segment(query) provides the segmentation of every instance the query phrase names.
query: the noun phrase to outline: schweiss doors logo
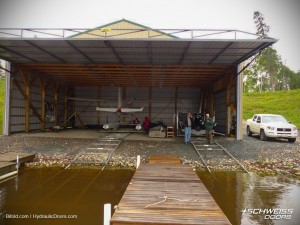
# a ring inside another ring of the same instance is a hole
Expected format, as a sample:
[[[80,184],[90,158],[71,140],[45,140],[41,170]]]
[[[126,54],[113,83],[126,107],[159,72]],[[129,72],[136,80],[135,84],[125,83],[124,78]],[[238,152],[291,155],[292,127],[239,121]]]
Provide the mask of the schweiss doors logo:
[[[256,215],[264,215],[264,219],[277,220],[282,220],[286,219],[287,220],[291,219],[293,213],[293,209],[269,209],[249,208],[245,208],[242,212],[243,214]]]

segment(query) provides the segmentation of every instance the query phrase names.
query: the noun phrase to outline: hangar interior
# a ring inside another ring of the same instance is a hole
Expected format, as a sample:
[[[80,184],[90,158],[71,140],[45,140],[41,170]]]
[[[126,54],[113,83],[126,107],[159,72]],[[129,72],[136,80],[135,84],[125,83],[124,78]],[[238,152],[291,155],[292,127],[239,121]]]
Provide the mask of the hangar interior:
[[[116,113],[96,111],[96,107],[116,107],[118,103],[118,94],[121,89],[122,103],[132,102],[135,107],[144,107],[143,111],[133,115],[142,122],[146,116],[152,121],[162,121],[167,125],[176,127],[176,112],[197,112],[213,114],[218,125],[216,131],[229,135],[233,116],[237,116],[237,130],[240,131],[242,110],[241,103],[242,81],[240,71],[244,68],[239,65],[265,48],[277,41],[271,38],[262,38],[256,35],[234,30],[207,30],[185,29],[174,30],[170,29],[154,29],[126,20],[121,20],[92,29],[65,29],[61,30],[39,29],[0,29],[0,58],[9,62],[6,71],[6,99],[5,134],[38,130],[42,131],[53,126],[66,126],[72,116],[76,125],[83,128],[87,125],[99,125],[120,119]],[[238,38],[239,33],[242,37]]]

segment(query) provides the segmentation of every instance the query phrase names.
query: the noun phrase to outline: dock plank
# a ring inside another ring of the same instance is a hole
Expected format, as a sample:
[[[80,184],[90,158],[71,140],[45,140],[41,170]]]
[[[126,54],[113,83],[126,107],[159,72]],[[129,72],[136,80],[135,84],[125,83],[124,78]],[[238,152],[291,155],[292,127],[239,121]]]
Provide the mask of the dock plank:
[[[144,164],[137,170],[125,192],[111,220],[111,225],[116,225],[131,224],[135,225],[156,224],[166,224],[171,225],[187,224],[191,225],[196,224],[227,224],[231,224],[195,172],[190,167],[178,164],[176,159],[171,156],[171,164],[165,162],[159,163],[160,159],[155,156],[155,163]]]
[[[19,157],[19,162],[22,163],[26,162],[31,161],[34,159],[35,155],[36,154],[19,153],[13,152],[10,152],[6,153],[0,154],[0,162],[16,162],[17,154]]]

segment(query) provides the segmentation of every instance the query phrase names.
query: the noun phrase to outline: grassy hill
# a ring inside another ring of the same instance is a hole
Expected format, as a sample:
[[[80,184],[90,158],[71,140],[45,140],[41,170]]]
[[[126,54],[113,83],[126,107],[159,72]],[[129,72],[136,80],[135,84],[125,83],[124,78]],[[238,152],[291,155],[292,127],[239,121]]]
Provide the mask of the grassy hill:
[[[260,113],[265,113],[280,114],[284,116],[288,121],[290,121],[298,127],[299,130],[300,126],[300,89],[296,90],[286,91],[269,92],[263,93],[248,93],[243,95],[243,118],[245,119],[252,118],[253,114]]]
[[[0,133],[1,135],[3,131],[2,126],[3,128],[3,117],[4,101],[4,91],[5,81],[4,79],[0,79]]]

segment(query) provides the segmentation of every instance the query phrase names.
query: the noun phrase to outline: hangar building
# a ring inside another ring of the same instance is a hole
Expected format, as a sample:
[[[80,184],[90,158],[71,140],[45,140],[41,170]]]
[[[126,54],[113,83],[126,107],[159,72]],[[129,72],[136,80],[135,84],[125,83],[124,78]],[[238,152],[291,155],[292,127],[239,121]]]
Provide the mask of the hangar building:
[[[147,116],[153,121],[162,121],[168,125],[176,127],[176,116],[178,112],[208,112],[214,115],[217,123],[217,131],[226,135],[230,134],[230,127],[233,123],[232,118],[236,116],[237,120],[236,138],[241,140],[242,102],[242,79],[241,72],[245,67],[241,64],[278,40],[271,38],[263,38],[257,35],[237,30],[175,29],[153,29],[124,19],[92,29],[0,29],[0,58],[7,61],[6,72],[6,90],[4,126],[4,134],[44,130],[55,125],[66,125],[73,116],[76,126],[99,125],[118,120],[118,116],[113,113],[95,111],[96,107],[116,107],[120,93],[124,102],[130,102],[139,107],[144,107],[143,111],[134,115],[141,120]]]

